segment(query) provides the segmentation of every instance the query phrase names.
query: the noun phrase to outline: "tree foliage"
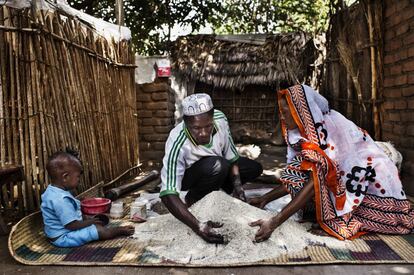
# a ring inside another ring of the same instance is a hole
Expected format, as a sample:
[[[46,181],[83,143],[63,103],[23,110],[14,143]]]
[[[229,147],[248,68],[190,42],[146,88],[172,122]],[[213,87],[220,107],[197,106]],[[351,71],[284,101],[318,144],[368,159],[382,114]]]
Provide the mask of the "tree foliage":
[[[171,37],[171,30],[173,26],[187,27],[194,32],[207,25],[211,26],[214,33],[220,34],[267,33],[284,32],[298,30],[303,30],[309,32],[316,32],[326,30],[330,7],[335,0],[246,0],[242,1],[230,0],[212,0],[124,0],[125,20],[125,25],[132,30],[132,41],[138,53],[150,55],[162,54],[167,50]],[[115,0],[67,0],[71,6],[94,16],[99,17],[111,22],[115,22]]]
[[[225,13],[214,18],[214,28],[217,33],[267,33],[282,32],[298,30],[303,30],[309,32],[317,32],[326,28],[329,9],[329,1],[319,0],[249,0],[242,1],[228,0],[223,3],[224,7]]]
[[[132,35],[132,41],[138,53],[142,54],[153,55],[160,54],[166,51],[170,40],[170,30],[175,25],[189,26],[192,30],[197,30],[206,25],[212,13],[219,13],[222,7],[219,1],[211,0],[206,0],[202,1],[192,0],[124,0],[125,25],[131,29]],[[115,0],[68,0],[69,4],[73,7],[94,16],[102,18],[110,22],[115,22]]]

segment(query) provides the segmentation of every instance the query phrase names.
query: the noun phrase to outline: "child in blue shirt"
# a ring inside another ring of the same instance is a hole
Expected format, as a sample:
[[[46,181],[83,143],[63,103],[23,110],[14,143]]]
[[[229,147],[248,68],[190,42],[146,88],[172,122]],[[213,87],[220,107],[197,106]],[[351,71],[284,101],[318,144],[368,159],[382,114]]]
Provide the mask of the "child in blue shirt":
[[[82,166],[80,161],[75,155],[65,152],[57,152],[50,157],[46,167],[52,183],[48,186],[46,190],[42,195],[41,209],[44,223],[44,230],[46,235],[51,241],[53,245],[60,247],[75,247],[80,246],[92,241],[111,239],[121,235],[128,236],[134,233],[134,226],[126,226],[106,228],[98,218],[83,220],[79,201],[68,191],[76,188],[79,183],[80,176],[82,173]]]

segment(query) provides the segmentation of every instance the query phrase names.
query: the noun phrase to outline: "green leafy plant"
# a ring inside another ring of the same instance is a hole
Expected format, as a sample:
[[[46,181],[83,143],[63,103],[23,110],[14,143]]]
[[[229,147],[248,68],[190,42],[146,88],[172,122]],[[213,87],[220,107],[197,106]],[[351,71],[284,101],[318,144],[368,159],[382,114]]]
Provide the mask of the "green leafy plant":
[[[241,34],[285,32],[301,30],[313,33],[325,31],[328,25],[329,13],[333,6],[347,6],[356,0],[305,0],[246,0],[242,1],[230,0],[216,1],[218,0],[123,0],[125,20],[125,25],[132,30],[132,42],[138,54],[155,55],[166,53],[172,36],[171,29],[176,26],[188,29],[190,33],[194,33],[206,26],[210,26],[213,32],[217,34]],[[70,5],[91,15],[102,18],[110,22],[115,22],[115,0],[68,0]]]

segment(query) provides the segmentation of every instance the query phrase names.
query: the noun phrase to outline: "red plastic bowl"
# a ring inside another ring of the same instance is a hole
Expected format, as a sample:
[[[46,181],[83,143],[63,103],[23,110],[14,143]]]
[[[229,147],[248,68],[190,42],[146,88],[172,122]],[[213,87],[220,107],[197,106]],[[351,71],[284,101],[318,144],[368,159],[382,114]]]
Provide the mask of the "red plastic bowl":
[[[85,214],[90,215],[94,215],[104,213],[108,211],[110,207],[111,203],[111,199],[101,198],[88,198],[81,201],[81,211]]]

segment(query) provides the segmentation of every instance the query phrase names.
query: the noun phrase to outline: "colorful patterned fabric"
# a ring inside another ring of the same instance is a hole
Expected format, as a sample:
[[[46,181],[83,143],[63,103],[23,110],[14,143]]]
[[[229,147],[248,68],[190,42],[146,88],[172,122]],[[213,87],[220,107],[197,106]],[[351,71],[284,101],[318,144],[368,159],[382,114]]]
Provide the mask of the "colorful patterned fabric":
[[[309,179],[309,171],[302,171],[301,164],[304,159],[300,156],[296,156],[288,164],[283,170],[281,174],[281,180],[285,185],[289,193],[294,197],[301,191],[304,185]]]
[[[309,181],[310,175],[310,171],[304,171],[301,169],[301,165],[303,158],[300,156],[295,156],[289,164],[282,170],[281,175],[281,180],[285,185],[292,197],[295,197],[297,193],[301,191],[305,183]],[[307,203],[301,211],[301,215],[304,220],[308,220],[315,221],[316,208],[315,207],[315,202],[312,200]]]
[[[410,203],[406,198],[399,176],[397,168],[382,150],[375,143],[365,130],[360,128],[339,113],[330,109],[327,100],[309,87],[304,85],[298,85],[279,92],[278,96],[280,104],[282,96],[286,96],[290,111],[299,129],[300,138],[297,144],[289,144],[292,139],[283,119],[281,119],[282,132],[288,145],[288,162],[292,161],[294,156],[301,156],[300,171],[311,171],[315,192],[316,213],[318,222],[325,231],[341,240],[356,237],[366,231],[393,234],[406,234],[411,233],[414,227],[414,212]],[[291,195],[297,193],[303,184],[303,178],[299,177],[293,178],[281,178]]]

